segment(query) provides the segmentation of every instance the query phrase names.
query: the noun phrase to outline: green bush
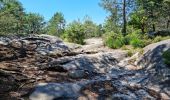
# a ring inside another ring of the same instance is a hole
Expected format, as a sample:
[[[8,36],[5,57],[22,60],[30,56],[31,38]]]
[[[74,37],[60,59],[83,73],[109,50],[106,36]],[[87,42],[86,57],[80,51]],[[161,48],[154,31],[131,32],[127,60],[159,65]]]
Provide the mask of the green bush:
[[[131,45],[136,48],[138,47],[141,48],[145,46],[144,42],[141,40],[137,38],[135,39],[135,38],[130,41],[130,45]]]
[[[150,44],[152,44],[152,39],[144,39],[146,38],[142,39],[144,43],[144,46],[146,46]]]
[[[155,42],[159,42],[163,40],[170,39],[170,36],[163,36],[165,37],[161,36],[156,36],[153,40],[152,42],[155,43]]]
[[[108,32],[104,34],[104,37],[103,35],[105,45],[111,48],[116,49],[122,47],[124,44],[124,38],[120,33]]]
[[[157,36],[154,38],[153,39],[149,38],[147,34],[142,34],[141,30],[137,30],[133,31],[132,33],[130,33],[124,37],[123,37],[121,33],[107,32],[103,35],[104,37],[104,41],[105,45],[109,47],[114,49],[119,48],[125,45],[130,45],[134,47],[135,48],[141,48],[145,47],[145,46],[150,44],[153,43],[168,39],[170,39],[170,36],[164,36],[166,37],[161,36]]]
[[[136,48],[139,47],[140,47],[140,48],[145,46],[145,42],[143,41],[144,35],[142,35],[140,30],[138,30],[134,31],[134,32],[127,35],[126,34],[124,41],[125,39],[125,44],[128,45],[130,44],[131,45]]]
[[[162,53],[164,54],[162,55],[164,60],[164,63],[169,66],[170,66],[170,50],[168,50]]]
[[[125,36],[125,43],[126,45],[130,44],[130,43],[133,39],[140,38],[141,38],[141,34],[139,33],[142,31],[139,30],[137,30]]]
[[[161,41],[163,37],[161,36],[157,36],[153,39],[153,43]]]
[[[68,26],[65,31],[66,32],[62,35],[62,39],[63,37],[65,41],[66,39],[66,41],[80,44],[84,44],[85,34],[84,29],[81,23],[76,21],[75,21],[70,24]]]

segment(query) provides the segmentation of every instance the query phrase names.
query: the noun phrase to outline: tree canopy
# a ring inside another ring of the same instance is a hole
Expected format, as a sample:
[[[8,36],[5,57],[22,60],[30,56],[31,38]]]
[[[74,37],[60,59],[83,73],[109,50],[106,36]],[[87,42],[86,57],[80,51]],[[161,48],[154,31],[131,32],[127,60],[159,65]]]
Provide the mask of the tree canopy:
[[[56,12],[49,21],[45,21],[43,16],[37,13],[31,13],[26,12],[22,4],[17,0],[0,0],[0,35],[17,34],[48,34],[60,37],[65,39],[66,40],[70,40],[74,42],[83,43],[81,39],[89,38],[94,37],[101,37],[106,35],[104,34],[107,34],[113,36],[109,33],[119,34],[123,35],[125,37],[129,35],[130,34],[140,32],[138,33],[146,34],[154,32],[158,32],[161,31],[160,35],[161,34],[168,33],[170,30],[170,1],[168,0],[100,0],[99,6],[106,10],[109,14],[106,18],[104,23],[98,24],[95,23],[88,15],[83,18],[85,19],[67,23],[63,13],[61,12]],[[74,38],[75,40],[70,39],[70,38]]]
[[[64,15],[62,13],[58,12],[56,12],[53,17],[49,20],[47,28],[48,32],[48,34],[59,36],[64,32],[64,30],[66,22],[64,18]]]

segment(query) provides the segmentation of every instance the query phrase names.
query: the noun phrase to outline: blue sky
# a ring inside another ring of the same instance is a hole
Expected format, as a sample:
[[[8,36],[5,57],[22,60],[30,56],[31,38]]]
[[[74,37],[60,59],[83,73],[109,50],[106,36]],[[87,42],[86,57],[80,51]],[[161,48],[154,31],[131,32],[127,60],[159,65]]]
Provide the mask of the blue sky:
[[[86,14],[87,15],[90,16],[90,17],[95,23],[100,24],[98,23],[103,23],[107,15],[107,13],[97,4],[101,1],[99,0],[19,0],[23,5],[26,11],[29,12],[39,13],[39,14],[44,16],[45,20],[47,21],[53,16],[55,12],[61,12],[63,13],[65,18],[67,22],[68,23],[79,18],[82,20]]]

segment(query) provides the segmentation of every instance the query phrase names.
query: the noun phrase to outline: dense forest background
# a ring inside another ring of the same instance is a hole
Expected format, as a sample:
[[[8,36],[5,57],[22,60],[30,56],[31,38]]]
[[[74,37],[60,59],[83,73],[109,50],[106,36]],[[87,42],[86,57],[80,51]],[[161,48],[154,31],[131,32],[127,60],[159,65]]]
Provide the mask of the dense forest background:
[[[103,37],[106,46],[113,48],[119,48],[125,45],[131,45],[134,47],[143,47],[151,43],[160,41],[161,40],[169,38],[170,30],[170,0],[101,0],[99,4],[102,8],[108,12],[108,16],[106,18],[104,23],[99,25],[93,22],[89,16],[85,16],[83,20],[78,19],[70,23],[67,23],[62,12],[56,12],[52,18],[47,22],[44,19],[40,14],[34,13],[26,13],[21,3],[17,0],[0,0],[0,35],[17,35],[40,34],[48,34],[60,37],[66,41],[73,42],[80,44],[84,44],[84,39],[94,37]]]

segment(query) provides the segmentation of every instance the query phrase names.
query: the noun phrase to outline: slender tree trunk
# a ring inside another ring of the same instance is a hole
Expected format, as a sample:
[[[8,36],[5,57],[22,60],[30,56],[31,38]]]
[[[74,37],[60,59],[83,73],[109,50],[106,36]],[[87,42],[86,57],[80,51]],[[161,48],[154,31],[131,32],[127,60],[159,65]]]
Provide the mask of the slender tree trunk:
[[[141,30],[144,35],[145,32],[145,25],[143,23],[141,26]]]
[[[126,0],[123,0],[123,28],[122,32],[125,36],[126,34],[126,22],[127,24],[126,19]]]

